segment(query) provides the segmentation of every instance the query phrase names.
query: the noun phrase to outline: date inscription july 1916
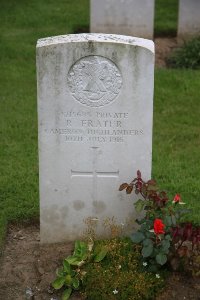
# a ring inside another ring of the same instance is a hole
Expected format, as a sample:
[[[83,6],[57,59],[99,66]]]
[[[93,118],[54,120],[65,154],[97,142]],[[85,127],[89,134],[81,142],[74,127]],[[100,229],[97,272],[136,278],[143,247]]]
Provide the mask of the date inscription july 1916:
[[[71,93],[74,98],[81,103],[87,106],[92,107],[101,107],[110,103],[117,97],[121,89],[122,85],[122,77],[119,70],[115,64],[110,60],[101,56],[88,56],[82,58],[75,63],[70,69],[67,78],[68,85]]]

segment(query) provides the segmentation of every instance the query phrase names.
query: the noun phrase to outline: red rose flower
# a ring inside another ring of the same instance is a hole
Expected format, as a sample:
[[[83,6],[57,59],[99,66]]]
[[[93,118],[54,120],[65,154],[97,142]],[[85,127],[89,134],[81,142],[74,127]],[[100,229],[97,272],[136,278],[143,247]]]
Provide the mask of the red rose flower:
[[[180,194],[176,194],[173,200],[174,203],[177,203],[181,201],[181,197]]]
[[[165,225],[163,223],[161,219],[155,219],[154,224],[154,230],[155,234],[163,234],[165,233],[164,229]]]

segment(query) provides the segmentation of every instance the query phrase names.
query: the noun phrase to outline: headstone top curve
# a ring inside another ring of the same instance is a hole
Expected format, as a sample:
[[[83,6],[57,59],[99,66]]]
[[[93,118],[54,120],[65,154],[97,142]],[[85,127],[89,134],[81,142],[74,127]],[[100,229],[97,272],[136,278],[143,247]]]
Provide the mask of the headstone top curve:
[[[103,34],[95,33],[84,33],[82,34],[72,34],[56,36],[46,38],[42,38],[37,41],[37,48],[44,47],[57,44],[73,43],[74,42],[78,43],[79,42],[97,42],[112,43],[121,44],[119,43],[127,44],[135,46],[143,47],[149,50],[153,53],[154,53],[154,43],[152,40],[129,36],[113,34],[107,34],[101,33]]]

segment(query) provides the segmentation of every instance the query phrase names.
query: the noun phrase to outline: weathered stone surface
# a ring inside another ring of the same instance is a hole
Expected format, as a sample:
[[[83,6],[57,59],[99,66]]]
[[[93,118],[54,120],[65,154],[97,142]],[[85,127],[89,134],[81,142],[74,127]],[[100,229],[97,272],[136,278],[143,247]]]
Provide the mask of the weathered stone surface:
[[[179,38],[187,39],[194,36],[199,36],[200,34],[200,1],[198,0],[179,0],[179,6],[178,35]]]
[[[105,219],[115,217],[117,224],[125,224],[125,231],[128,223],[134,216],[132,196],[128,197],[123,193],[118,191],[119,185],[124,182],[132,179],[139,168],[146,179],[150,179],[151,174],[153,89],[154,57],[154,45],[152,41],[129,37],[103,34],[82,34],[61,36],[39,40],[37,46],[38,100],[40,188],[41,242],[58,242],[80,238],[85,228],[83,220],[90,217],[98,220],[98,234],[105,234],[104,229],[100,224]]]
[[[146,38],[153,39],[154,21],[154,0],[91,0],[90,7],[90,32],[102,33],[121,34]]]

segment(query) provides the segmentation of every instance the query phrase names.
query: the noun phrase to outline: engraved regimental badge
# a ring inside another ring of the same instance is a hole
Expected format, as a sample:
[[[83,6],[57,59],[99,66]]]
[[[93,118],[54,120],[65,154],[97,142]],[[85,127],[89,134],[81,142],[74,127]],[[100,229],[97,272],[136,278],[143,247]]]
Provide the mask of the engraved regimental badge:
[[[77,61],[70,69],[67,78],[68,85],[70,89],[72,96],[78,101],[83,104],[87,106],[94,107],[100,107],[110,103],[116,98],[119,93],[122,86],[122,77],[119,70],[115,64],[110,60],[106,58],[99,56],[87,56]]]

